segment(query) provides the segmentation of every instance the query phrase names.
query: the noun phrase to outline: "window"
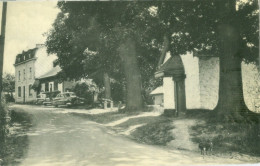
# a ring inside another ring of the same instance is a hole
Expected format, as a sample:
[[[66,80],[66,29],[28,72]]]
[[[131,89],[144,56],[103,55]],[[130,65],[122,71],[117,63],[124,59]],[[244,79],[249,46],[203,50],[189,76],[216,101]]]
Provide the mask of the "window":
[[[26,78],[26,74],[25,69],[23,70],[24,74],[23,72],[24,76],[24,81]]]
[[[58,82],[55,81],[54,84],[54,91],[58,90]]]
[[[18,74],[18,78],[20,82],[21,76],[21,72],[19,70]]]
[[[29,71],[29,75],[30,73],[29,78],[32,78],[32,68],[30,66]]]
[[[32,96],[32,92],[33,88],[32,90],[32,85],[29,85],[29,96]]]
[[[21,97],[21,87],[18,87],[18,97]]]
[[[50,92],[52,92],[52,84],[50,84]]]

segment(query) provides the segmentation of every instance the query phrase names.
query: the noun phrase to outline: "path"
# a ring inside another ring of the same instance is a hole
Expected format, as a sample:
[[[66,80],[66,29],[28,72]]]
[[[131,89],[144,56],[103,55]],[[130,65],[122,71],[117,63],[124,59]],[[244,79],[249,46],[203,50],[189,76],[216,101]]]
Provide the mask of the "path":
[[[176,119],[175,121],[174,119],[173,126],[176,127],[172,130],[173,136],[175,139],[169,143],[169,146],[177,149],[193,151],[198,151],[198,145],[197,145],[191,141],[190,133],[189,131],[191,127],[195,125],[196,121],[197,120],[189,119]]]

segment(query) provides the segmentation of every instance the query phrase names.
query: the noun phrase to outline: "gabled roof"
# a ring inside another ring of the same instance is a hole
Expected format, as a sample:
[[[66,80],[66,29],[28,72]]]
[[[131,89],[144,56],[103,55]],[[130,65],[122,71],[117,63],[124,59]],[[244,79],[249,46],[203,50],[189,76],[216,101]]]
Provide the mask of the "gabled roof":
[[[155,77],[170,76],[181,74],[185,74],[184,66],[181,58],[179,55],[174,55],[176,56],[172,56],[162,65],[160,67],[156,72],[155,75]]]
[[[152,95],[164,94],[163,91],[163,87],[161,86],[159,87],[158,87],[149,94]]]
[[[60,66],[57,66],[53,68],[44,74],[37,78],[38,79],[42,79],[52,77],[57,75],[61,70]]]

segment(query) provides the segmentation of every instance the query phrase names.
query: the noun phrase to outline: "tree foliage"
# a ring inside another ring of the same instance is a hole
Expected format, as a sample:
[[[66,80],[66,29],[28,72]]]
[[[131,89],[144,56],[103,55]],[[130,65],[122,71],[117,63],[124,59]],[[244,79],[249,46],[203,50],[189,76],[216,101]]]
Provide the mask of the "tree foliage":
[[[118,51],[120,44],[130,37],[133,39],[137,54],[134,55],[137,60],[138,65],[142,75],[141,80],[146,87],[153,76],[156,69],[157,61],[159,58],[159,51],[160,43],[151,38],[151,34],[156,34],[156,27],[158,24],[154,21],[155,17],[151,17],[151,13],[149,9],[151,3],[123,2],[59,2],[58,6],[61,10],[54,23],[53,28],[48,34],[47,42],[46,43],[49,53],[56,53],[58,57],[57,63],[62,67],[65,77],[78,78],[95,75],[100,77],[95,77],[94,79],[97,84],[102,83],[100,73],[107,72],[110,76],[116,80],[124,79],[126,71],[122,70],[123,66],[125,65]],[[160,37],[158,34],[158,40]]]
[[[64,70],[67,75],[72,78],[85,76],[97,71],[102,70],[108,71],[112,76],[118,77],[123,74],[120,71],[121,68],[117,50],[119,43],[126,38],[130,36],[134,36],[135,41],[138,42],[138,53],[139,65],[145,75],[154,71],[155,71],[154,66],[156,59],[154,58],[159,58],[158,43],[151,39],[151,34],[158,34],[157,37],[160,38],[160,37],[155,26],[157,26],[150,16],[150,11],[148,10],[151,5],[150,3],[120,2],[59,2],[58,6],[61,10],[56,19],[53,25],[53,29],[47,33],[48,37],[46,42],[49,53],[56,53],[59,58],[57,62]]]
[[[169,35],[170,43],[170,50],[173,55],[177,54],[178,55],[194,51],[210,55],[219,56],[219,47],[218,30],[220,22],[224,21],[235,21],[239,22],[238,27],[239,34],[242,40],[241,47],[241,52],[240,56],[247,62],[255,62],[258,56],[259,38],[259,20],[258,16],[259,12],[258,7],[258,2],[255,0],[241,1],[237,1],[232,8],[238,8],[231,14],[224,10],[226,1],[222,0],[218,1],[217,0],[201,1],[169,1],[158,3],[157,8],[157,15],[161,26],[164,33]]]
[[[78,82],[73,86],[72,91],[76,93],[75,94],[79,97],[86,99],[86,101],[88,104],[92,104],[93,102],[94,97],[95,93],[98,93],[99,91],[97,85],[90,81],[86,81],[84,82]]]
[[[7,73],[5,73],[3,77],[2,83],[3,89],[4,92],[8,92],[11,93],[15,91],[15,76],[11,74]]]

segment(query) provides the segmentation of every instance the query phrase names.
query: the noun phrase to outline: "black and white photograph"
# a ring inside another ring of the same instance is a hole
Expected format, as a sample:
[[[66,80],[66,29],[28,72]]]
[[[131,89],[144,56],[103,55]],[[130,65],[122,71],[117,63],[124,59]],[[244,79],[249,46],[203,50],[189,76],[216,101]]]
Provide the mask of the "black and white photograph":
[[[260,165],[260,95],[259,12],[260,0],[254,0],[80,0],[76,1],[40,0],[0,0],[0,149],[0,166],[159,166],[218,165]]]

